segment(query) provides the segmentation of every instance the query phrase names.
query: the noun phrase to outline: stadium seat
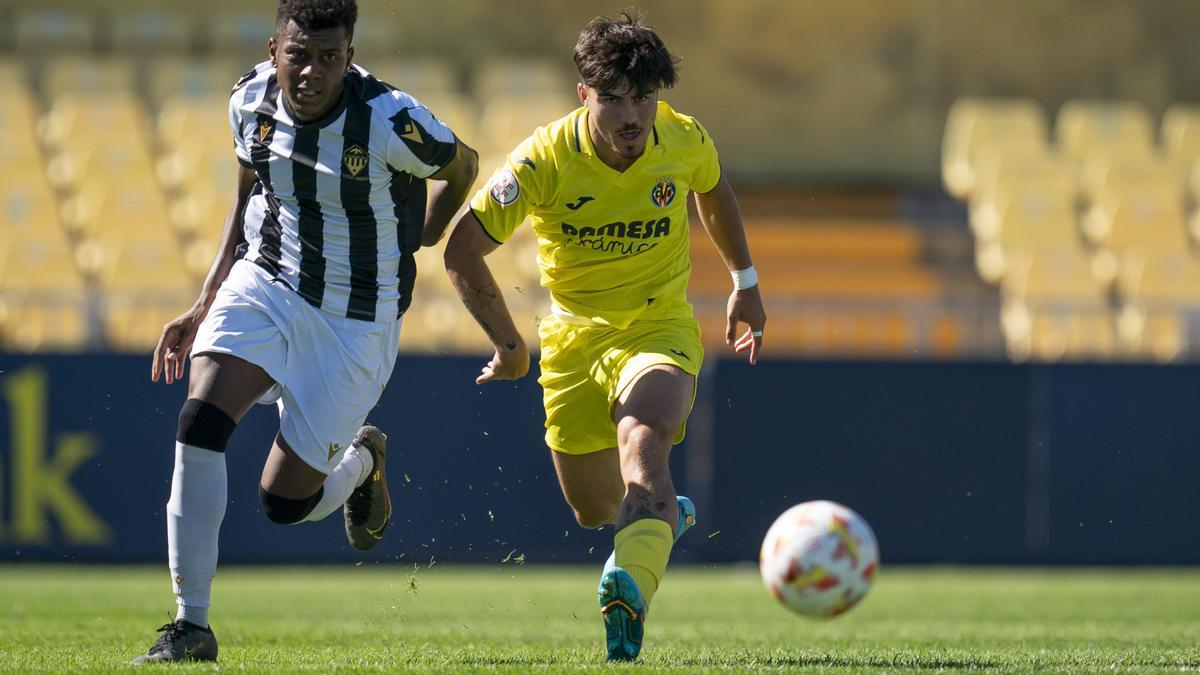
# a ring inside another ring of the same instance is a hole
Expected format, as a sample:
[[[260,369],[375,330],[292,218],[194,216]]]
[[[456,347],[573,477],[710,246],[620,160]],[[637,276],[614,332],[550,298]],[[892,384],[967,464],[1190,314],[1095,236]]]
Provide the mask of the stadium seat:
[[[170,233],[167,203],[148,174],[144,179],[137,181],[128,180],[111,183],[101,177],[92,178],[85,182],[78,193],[67,201],[63,209],[63,217],[69,229],[88,239],[107,240],[115,238],[155,236],[159,233]]]
[[[9,347],[25,351],[81,348],[88,340],[87,301],[84,280],[75,266],[68,239],[53,220],[53,209],[39,214],[37,209],[11,208],[14,185],[10,183],[0,188],[8,191],[5,221],[0,224],[0,316],[0,341]],[[14,210],[22,213],[17,224],[12,214]]]
[[[155,130],[159,144],[166,149],[173,149],[183,144],[195,142],[198,137],[207,142],[221,139],[220,145],[228,152],[232,152],[233,139],[229,115],[229,90],[172,94],[164,100],[158,112]]]
[[[66,236],[59,219],[58,200],[38,170],[32,171],[27,167],[4,177],[0,182],[0,240],[9,241],[26,240],[43,236],[58,238]]]
[[[1186,180],[1190,177],[1192,168],[1200,157],[1200,105],[1175,103],[1168,107],[1163,116],[1160,133],[1161,144],[1166,161],[1170,163],[1181,179]]]
[[[215,239],[219,237],[224,221],[234,201],[235,188],[221,189],[212,185],[206,185],[202,187],[191,189],[172,200],[169,205],[169,212],[171,223],[179,232],[208,239]]]
[[[257,10],[215,12],[210,15],[207,33],[209,40],[209,46],[213,53],[239,56],[248,59],[258,59],[247,61],[247,67],[267,58],[267,45],[275,30],[273,13],[261,11]]]
[[[14,45],[18,51],[41,54],[55,54],[65,52],[84,52],[94,47],[94,31],[98,23],[96,15],[90,12],[63,7],[48,7],[44,8],[24,7],[17,10],[13,21],[12,34]]]
[[[1111,248],[1118,256],[1132,251],[1171,253],[1186,250],[1188,246],[1184,207],[1184,189],[1168,171],[1169,181],[1164,182],[1153,175],[1119,184],[1110,183],[1086,214],[1082,222],[1084,234],[1096,245]]]
[[[1028,148],[1046,144],[1047,126],[1044,112],[1035,101],[1028,99],[996,99],[962,98],[953,104],[948,114],[942,145],[942,178],[948,193],[960,199],[967,199],[976,187],[976,163],[979,151],[986,146],[1008,146]]]
[[[1148,111],[1139,102],[1071,101],[1064,104],[1058,114],[1054,131],[1059,150],[1065,158],[1080,167],[1092,152],[1101,149],[1123,156],[1153,155],[1155,151],[1153,127]]]
[[[486,101],[481,118],[480,156],[494,156],[508,153],[531,134],[535,129],[567,114],[577,106],[578,102],[571,97],[571,91],[558,95],[519,96],[496,96]]]
[[[990,283],[1000,283],[1007,275],[1011,258],[1037,256],[1042,253],[1064,252],[1068,255],[1082,252],[1077,232],[1073,195],[1061,172],[1051,170],[1047,172],[1024,172],[1000,184],[994,202],[995,213],[991,221],[980,220],[977,226],[976,257],[976,268],[982,278]],[[984,228],[990,222],[990,229]]]
[[[1001,321],[1010,357],[1020,362],[1030,358],[1052,361],[1064,358],[1087,358],[1108,356],[1114,353],[1116,345],[1116,330],[1103,286],[1092,276],[1090,261],[1082,252],[1063,252],[1026,254],[1011,257],[1009,270],[1002,280],[1001,290],[1003,303]]]
[[[228,126],[227,107],[231,90],[241,76],[257,62],[210,55],[203,58],[185,57],[159,57],[148,64],[145,75],[145,88],[150,105],[160,110],[171,98],[179,98],[178,106],[195,105],[195,99],[219,99],[218,118]]]
[[[40,138],[46,146],[56,149],[64,149],[67,145],[94,147],[105,145],[126,145],[146,147],[153,132],[152,122],[140,100],[132,90],[118,90],[112,92],[90,95],[75,93],[64,94],[55,98],[39,126]]]
[[[575,75],[556,60],[489,58],[480,64],[475,72],[473,90],[480,99],[485,101],[494,97],[513,96],[570,96],[574,91]]]
[[[196,41],[196,18],[184,12],[182,7],[172,7],[169,11],[145,8],[115,10],[109,16],[109,30],[112,44],[124,52],[149,52],[155,55],[166,53],[191,51]]]
[[[1075,173],[1060,161],[1048,155],[1005,157],[994,155],[986,155],[981,158],[977,179],[977,188],[969,199],[968,223],[980,243],[992,242],[999,236],[1002,221],[1011,209],[1023,206],[1026,210],[1039,204],[1056,204],[1069,211],[1073,209],[1076,190]]]
[[[136,73],[134,62],[126,58],[83,56],[56,56],[42,66],[38,81],[43,99],[53,102],[62,96],[69,94],[85,98],[90,106],[96,96],[112,97],[122,95],[133,96],[136,91]]]
[[[385,58],[365,60],[360,64],[379,79],[413,96],[427,105],[436,112],[435,108],[424,99],[434,94],[455,94],[461,92],[458,73],[452,63],[431,55],[414,55],[406,58]]]
[[[84,143],[66,143],[59,151],[52,154],[46,164],[47,175],[54,187],[60,191],[76,192],[89,182],[113,186],[133,183],[149,190],[156,189],[153,166],[149,149],[132,138],[125,142],[95,146]]]
[[[412,93],[413,95],[433,113],[435,117],[451,128],[458,138],[468,145],[474,148],[484,140],[480,138],[478,106],[466,96],[451,92]]]

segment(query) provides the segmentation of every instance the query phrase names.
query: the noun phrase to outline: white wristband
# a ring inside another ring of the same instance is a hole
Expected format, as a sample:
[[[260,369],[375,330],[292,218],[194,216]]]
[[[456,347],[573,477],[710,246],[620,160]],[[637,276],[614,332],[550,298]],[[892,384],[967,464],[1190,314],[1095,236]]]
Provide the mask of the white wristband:
[[[731,274],[733,281],[735,290],[742,290],[750,288],[758,284],[758,274],[755,267],[752,265],[745,269],[732,271]]]

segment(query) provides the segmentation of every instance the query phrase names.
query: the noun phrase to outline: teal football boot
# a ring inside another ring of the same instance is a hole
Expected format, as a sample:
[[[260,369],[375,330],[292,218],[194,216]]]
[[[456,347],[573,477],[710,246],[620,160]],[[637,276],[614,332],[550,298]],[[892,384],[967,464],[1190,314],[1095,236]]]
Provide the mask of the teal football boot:
[[[606,632],[607,657],[609,661],[634,661],[639,654],[643,637],[647,608],[642,595],[636,584],[626,571],[615,566],[615,550],[606,561],[598,589],[598,596]],[[678,516],[673,533],[675,542],[696,523],[696,510],[692,500],[683,496],[677,496]]]
[[[606,633],[607,660],[612,661],[634,661],[640,652],[643,637],[646,614],[646,606],[643,596],[631,576],[621,567],[614,567],[605,571],[601,578],[598,590],[598,596]]]

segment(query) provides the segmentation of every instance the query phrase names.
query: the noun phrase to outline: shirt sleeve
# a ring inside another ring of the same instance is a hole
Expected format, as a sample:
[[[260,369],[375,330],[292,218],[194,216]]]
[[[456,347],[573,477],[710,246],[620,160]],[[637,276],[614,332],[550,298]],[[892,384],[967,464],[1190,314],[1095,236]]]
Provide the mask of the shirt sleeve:
[[[242,117],[239,101],[244,93],[240,90],[235,90],[230,99],[229,106],[229,114],[235,154],[240,164],[247,167],[251,167],[251,157],[243,134]]]
[[[715,145],[705,129],[696,121],[695,127],[700,136],[700,143],[693,157],[695,158],[690,185],[692,192],[706,193],[715,188],[721,176],[721,170]]]
[[[390,118],[393,128],[388,140],[387,161],[394,171],[410,174],[418,178],[426,178],[436,173],[453,160],[457,147],[456,137],[449,127],[434,117],[427,107],[419,106],[402,109]]]
[[[489,238],[501,244],[508,239],[534,209],[545,204],[545,198],[552,168],[539,151],[536,137],[531,137],[516,148],[508,157],[506,161],[471,199],[470,206]]]

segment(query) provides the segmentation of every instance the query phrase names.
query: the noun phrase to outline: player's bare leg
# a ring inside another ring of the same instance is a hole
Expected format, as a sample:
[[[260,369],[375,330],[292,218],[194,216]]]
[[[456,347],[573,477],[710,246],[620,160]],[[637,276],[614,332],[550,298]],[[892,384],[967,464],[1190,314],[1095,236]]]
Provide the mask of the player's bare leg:
[[[617,423],[620,466],[626,491],[618,515],[613,566],[602,575],[598,592],[606,629],[606,640],[609,660],[634,660],[640,652],[647,610],[664,574],[673,542],[679,508],[668,465],[670,447],[691,406],[695,384],[694,377],[673,366],[661,365],[648,368],[623,392],[614,410],[614,419]]]
[[[596,452],[578,455],[556,452],[551,453],[561,489],[566,500],[573,510],[576,520],[582,527],[592,529],[616,523],[620,505],[625,493],[625,487],[622,476],[618,449],[614,447]]]

